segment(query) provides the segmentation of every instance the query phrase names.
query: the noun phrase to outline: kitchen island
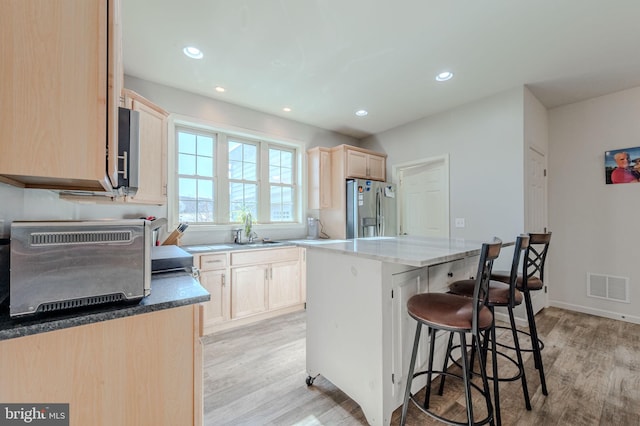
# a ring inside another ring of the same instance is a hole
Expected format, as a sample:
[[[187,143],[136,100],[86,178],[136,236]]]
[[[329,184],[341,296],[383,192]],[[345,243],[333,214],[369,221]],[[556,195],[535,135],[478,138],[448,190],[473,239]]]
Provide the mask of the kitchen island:
[[[154,275],[151,284],[151,295],[136,303],[100,305],[56,313],[10,318],[7,305],[0,305],[0,395],[1,403],[37,404],[68,403],[70,425],[202,425],[202,363],[200,303],[209,300],[210,295],[190,274],[173,272]]]
[[[308,385],[312,385],[314,377],[320,374],[342,390],[361,406],[370,425],[388,425],[393,411],[402,404],[416,323],[406,312],[406,301],[415,293],[445,291],[449,282],[474,277],[482,242],[402,236],[335,241],[326,240],[296,241],[307,249],[307,335],[306,346]],[[428,339],[425,332],[417,358],[416,370],[427,362]],[[436,362],[444,362],[444,336],[438,336],[436,343],[438,348]],[[422,376],[413,381],[413,392],[425,385],[425,378]]]

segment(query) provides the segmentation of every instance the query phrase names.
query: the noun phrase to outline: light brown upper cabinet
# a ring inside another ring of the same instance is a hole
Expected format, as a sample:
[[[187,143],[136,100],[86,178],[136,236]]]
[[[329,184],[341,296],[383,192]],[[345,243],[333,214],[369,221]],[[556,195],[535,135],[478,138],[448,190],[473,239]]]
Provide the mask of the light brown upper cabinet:
[[[381,153],[349,145],[344,144],[330,148],[318,147],[307,150],[308,182],[308,209],[319,209],[319,218],[323,226],[323,231],[331,238],[346,238],[346,220],[345,216],[346,202],[346,179],[357,178],[382,181],[386,181],[386,154]]]
[[[346,178],[360,178],[380,181],[384,181],[386,177],[386,155],[365,150],[348,147],[345,148],[346,158]]]
[[[315,147],[307,151],[308,171],[308,209],[321,209],[330,208],[332,204],[331,196],[332,194],[331,157],[331,153],[330,149],[321,147]]]
[[[125,198],[129,202],[143,204],[155,204],[162,205],[167,203],[167,125],[168,113],[142,96],[131,90],[125,89],[123,93],[125,107],[139,112],[140,146],[139,188],[136,193]]]
[[[117,181],[117,117],[120,91],[122,87],[121,35],[118,0],[60,0],[54,1],[20,0],[3,2],[0,17],[0,49],[2,56],[0,63],[0,154],[0,181],[24,187],[100,191],[110,190]]]

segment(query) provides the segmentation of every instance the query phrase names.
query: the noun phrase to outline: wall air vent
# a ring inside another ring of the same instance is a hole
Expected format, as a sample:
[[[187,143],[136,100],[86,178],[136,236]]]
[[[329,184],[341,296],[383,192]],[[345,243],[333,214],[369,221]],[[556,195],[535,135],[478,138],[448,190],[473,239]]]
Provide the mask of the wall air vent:
[[[590,297],[604,299],[617,302],[630,303],[628,287],[629,279],[628,277],[620,277],[600,274],[588,273],[587,276],[587,296]]]
[[[30,234],[30,246],[63,245],[88,244],[122,242],[127,243],[132,240],[132,231],[87,231],[83,232],[73,231],[67,232],[39,232]]]

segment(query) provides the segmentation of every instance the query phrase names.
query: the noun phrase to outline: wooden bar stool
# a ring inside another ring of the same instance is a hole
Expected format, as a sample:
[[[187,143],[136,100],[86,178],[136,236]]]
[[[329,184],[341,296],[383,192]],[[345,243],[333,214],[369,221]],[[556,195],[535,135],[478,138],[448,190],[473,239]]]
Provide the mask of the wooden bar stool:
[[[531,410],[524,365],[520,348],[517,330],[513,311],[516,306],[522,304],[522,295],[516,288],[519,265],[522,253],[527,250],[529,243],[529,236],[525,234],[517,237],[515,242],[511,268],[509,275],[509,284],[498,281],[490,281],[488,291],[487,305],[493,316],[492,327],[488,330],[490,335],[485,335],[483,347],[484,360],[488,359],[486,353],[489,342],[491,342],[492,364],[492,376],[488,378],[493,381],[494,391],[495,420],[497,425],[501,425],[499,386],[499,381],[514,381],[520,379],[522,383],[522,389],[527,410]],[[497,346],[495,318],[495,307],[507,307],[510,321],[510,327],[514,343],[514,350],[516,354],[516,360],[504,353],[497,350]],[[471,280],[462,280],[452,283],[449,287],[449,293],[467,297],[473,297],[475,282]],[[499,355],[513,363],[518,368],[518,373],[509,377],[500,377],[498,371],[498,359]],[[450,339],[448,344],[444,368],[446,372],[446,367],[452,348],[452,339]],[[442,376],[439,394],[442,394],[442,388],[444,384],[444,376]]]
[[[533,352],[535,366],[539,373],[542,391],[543,395],[548,395],[546,384],[541,352],[544,347],[544,343],[540,340],[538,336],[531,296],[531,291],[538,291],[544,289],[544,267],[551,237],[551,232],[546,233],[529,233],[529,246],[525,252],[525,258],[523,262],[522,273],[519,272],[516,283],[516,287],[524,296],[525,305],[528,321],[529,333],[519,330],[519,332],[530,336],[532,344],[532,348],[521,348],[521,351]],[[494,280],[508,283],[510,279],[509,272],[497,271],[492,273],[491,279]]]
[[[493,410],[487,377],[480,348],[480,333],[490,328],[493,321],[493,317],[489,308],[485,306],[488,293],[488,288],[493,262],[499,255],[502,244],[500,240],[496,239],[491,243],[486,243],[482,245],[477,273],[474,286],[473,299],[448,293],[423,293],[412,296],[407,302],[408,314],[417,321],[416,330],[408,373],[401,420],[401,425],[405,425],[409,399],[422,411],[439,420],[452,425],[480,425],[493,422]],[[434,413],[429,408],[432,374],[440,374],[460,378],[464,384],[467,420],[464,424]],[[460,339],[462,352],[462,371],[460,375],[433,369],[436,334],[440,330],[451,333],[457,333]],[[421,333],[422,324],[427,326],[430,339],[429,358],[427,370],[414,373],[415,365]],[[482,379],[482,388],[471,381],[471,367],[467,359],[466,335],[471,335],[472,345],[477,349]],[[414,378],[424,374],[428,375],[424,402],[422,406],[411,393],[411,385]],[[473,414],[472,389],[479,391],[486,401],[487,416],[476,422]]]

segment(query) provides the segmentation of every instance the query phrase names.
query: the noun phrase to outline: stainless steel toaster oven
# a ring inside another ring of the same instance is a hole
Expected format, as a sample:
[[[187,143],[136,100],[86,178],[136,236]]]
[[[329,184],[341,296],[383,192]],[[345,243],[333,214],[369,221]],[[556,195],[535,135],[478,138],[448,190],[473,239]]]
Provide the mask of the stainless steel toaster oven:
[[[118,220],[68,221],[14,221],[11,226],[9,297],[10,315],[15,316],[110,302],[140,299],[150,293],[152,232],[155,227],[153,222],[142,219],[124,219]]]

